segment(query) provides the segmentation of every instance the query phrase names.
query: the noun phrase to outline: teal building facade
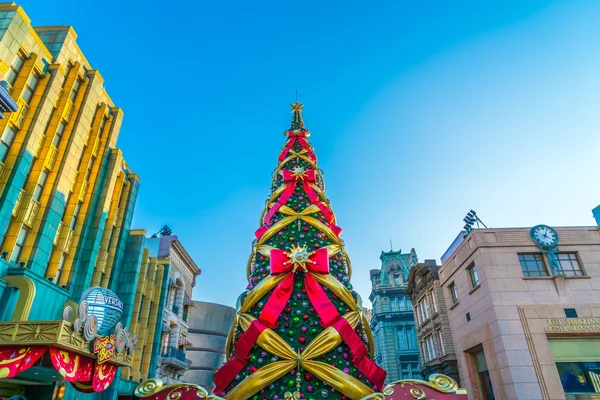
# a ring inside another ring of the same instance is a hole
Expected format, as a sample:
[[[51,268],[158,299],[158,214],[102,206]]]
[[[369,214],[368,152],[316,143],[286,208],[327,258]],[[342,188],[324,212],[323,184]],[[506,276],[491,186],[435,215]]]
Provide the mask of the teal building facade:
[[[370,324],[375,340],[375,362],[387,371],[386,384],[403,379],[420,379],[419,365],[420,353],[417,341],[413,307],[411,301],[406,292],[409,270],[418,263],[417,256],[414,248],[408,253],[402,253],[401,250],[396,251],[382,252],[380,256],[381,268],[371,270],[370,275],[372,290],[369,298],[372,304],[372,316]]]

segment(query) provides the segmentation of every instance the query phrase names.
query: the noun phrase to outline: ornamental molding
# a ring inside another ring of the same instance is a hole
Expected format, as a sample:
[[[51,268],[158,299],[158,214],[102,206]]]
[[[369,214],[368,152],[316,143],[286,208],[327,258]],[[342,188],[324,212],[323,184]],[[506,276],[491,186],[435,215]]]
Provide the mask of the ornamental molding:
[[[51,346],[71,351],[93,359],[98,358],[92,351],[92,343],[86,340],[83,332],[74,330],[73,322],[63,321],[36,321],[0,322],[0,346],[9,345],[15,346],[16,345],[28,346],[39,345]],[[133,355],[128,351],[117,352],[111,360],[111,363],[126,367],[131,367],[133,359]]]

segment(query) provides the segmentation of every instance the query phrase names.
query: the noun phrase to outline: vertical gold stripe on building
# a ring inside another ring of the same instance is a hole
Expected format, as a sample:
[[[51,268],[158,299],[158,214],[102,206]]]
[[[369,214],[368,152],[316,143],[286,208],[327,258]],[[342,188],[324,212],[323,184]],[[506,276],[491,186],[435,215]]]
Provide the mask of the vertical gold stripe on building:
[[[81,237],[81,233],[90,208],[93,190],[96,186],[99,174],[98,172],[104,155],[104,148],[96,156],[88,181],[86,181],[86,172],[90,166],[94,155],[94,144],[107,108],[106,104],[103,103],[96,111],[92,126],[92,132],[89,136],[87,145],[81,155],[82,159],[79,165],[78,178],[78,182],[75,186],[75,190],[70,196],[66,214],[68,218],[70,210],[72,219],[77,204],[81,202],[76,226],[74,228],[74,237],[69,250],[69,254],[65,263],[63,271],[61,275],[59,285],[67,285],[70,281],[77,248]]]
[[[110,241],[113,231],[118,209],[119,202],[124,185],[125,174],[121,171],[117,176],[114,186],[107,218],[101,241],[100,249],[98,253],[91,285],[94,286],[99,286],[101,282],[102,277],[106,270],[106,266],[108,262]]]
[[[143,286],[141,306],[139,318],[139,331],[138,342],[134,354],[139,354],[140,358],[133,364],[138,368],[140,376],[141,377],[143,373],[146,360],[143,349],[148,345],[147,339],[148,331],[148,327],[152,298],[153,298],[154,282],[149,279],[151,277],[155,274],[157,267],[157,262],[156,258],[152,257],[149,260],[148,273],[147,271],[148,279],[144,273],[143,278],[144,283]]]
[[[158,307],[160,303],[160,300],[162,285],[161,285],[164,274],[164,266],[159,264],[153,273],[151,270],[152,275],[150,275],[148,280],[152,280],[152,286],[153,290],[151,307],[150,312],[150,317],[148,322],[149,328],[145,337],[145,346],[146,350],[143,356],[142,368],[141,373],[143,379],[149,379],[149,370],[151,362],[151,358],[153,351],[154,342],[154,337],[157,325],[158,311]]]
[[[34,218],[30,231],[26,238],[20,259],[29,260],[37,237],[39,233],[44,213],[44,209],[43,204],[47,204],[48,200],[40,195],[39,202],[32,198],[34,192],[42,172],[44,171],[45,157],[38,157],[33,160],[31,168],[24,187],[26,200],[23,207],[28,209],[26,219]],[[48,73],[41,81],[35,93],[43,93],[41,96],[35,95],[29,112],[32,116],[46,101],[49,93],[49,88],[54,82],[56,75],[53,73]],[[28,115],[24,128],[28,129],[30,120]],[[44,132],[41,136],[42,143],[39,145],[44,146],[45,138]],[[33,210],[38,210],[34,213],[33,214]],[[52,115],[48,117],[51,119]]]
[[[64,80],[63,87],[63,94],[59,99],[59,103],[57,108],[54,112],[47,130],[44,144],[39,158],[45,162],[52,147],[52,143],[63,115],[67,106],[67,102],[75,84],[80,66],[80,63],[75,63]],[[61,236],[57,246],[53,247],[48,267],[46,273],[46,278],[54,278],[57,272],[59,261],[63,253],[62,244],[67,240],[66,236],[70,227],[63,222],[61,232],[56,233]],[[60,177],[58,173],[57,162],[54,162],[54,166],[50,169],[48,177],[42,193],[42,198],[46,198],[51,199],[55,189],[55,183]],[[44,215],[47,207],[51,206],[51,201],[49,200],[42,203],[39,211],[40,215]],[[65,129],[61,143],[68,141],[68,136],[67,129]]]
[[[0,194],[4,191],[7,181],[11,174],[11,170],[15,167],[15,163],[19,158],[17,157],[23,145],[26,144],[23,139],[27,136],[22,132],[26,131],[25,126],[17,127],[18,131],[13,143],[10,148],[5,163],[4,171],[0,177]],[[12,218],[7,229],[5,238],[2,244],[2,252],[7,252],[10,258],[16,242],[17,236],[23,224],[23,220],[26,213],[26,207],[20,206],[25,203],[21,201],[18,213],[16,218]],[[30,74],[34,71],[35,63],[38,57],[34,52],[30,59],[26,60],[15,82],[11,95],[15,101],[19,100]],[[5,124],[12,124],[11,120],[12,112],[2,121],[6,121]],[[30,198],[21,198],[28,202]],[[6,125],[2,127],[5,129]]]
[[[64,232],[60,235],[64,238],[61,242],[66,245],[62,248],[54,250],[51,260],[51,265],[55,263],[58,264],[64,252],[68,254],[63,266],[59,279],[58,285],[66,285],[70,280],[71,271],[76,249],[80,238],[76,231],[79,226],[79,234],[81,230],[81,220],[84,219],[79,217],[77,226],[70,228],[76,205],[78,196],[70,193],[63,217]],[[74,109],[68,122],[63,136],[58,147],[57,159],[53,168],[60,172],[64,171],[62,167],[67,163],[67,157],[72,156],[71,152],[67,152],[67,147],[72,140],[77,130],[77,124],[79,112],[85,106],[88,99],[87,90],[91,83],[91,79],[86,79],[80,86],[72,106]],[[83,216],[81,209],[79,214]],[[70,101],[69,96],[65,97]]]
[[[131,322],[131,331],[134,335],[138,335],[138,341],[134,353],[130,376],[131,375],[135,381],[140,380],[140,375],[142,356],[141,351],[143,344],[140,339],[140,330],[139,321],[144,290],[146,280],[147,270],[149,267],[149,250],[144,247],[142,258],[136,289],[136,294],[133,306]]]
[[[108,285],[117,249],[124,217],[127,207],[132,186],[129,182],[125,180],[119,201],[119,206],[114,228],[111,237],[111,243],[109,248],[109,252],[107,260],[107,267],[106,271],[103,275],[101,283],[101,286],[106,288]]]

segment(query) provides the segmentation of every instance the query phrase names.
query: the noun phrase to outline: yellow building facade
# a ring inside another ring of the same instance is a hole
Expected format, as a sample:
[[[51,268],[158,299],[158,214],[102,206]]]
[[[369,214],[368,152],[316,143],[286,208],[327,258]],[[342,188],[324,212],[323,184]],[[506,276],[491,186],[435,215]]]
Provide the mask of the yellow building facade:
[[[25,11],[15,3],[0,3],[0,79],[7,81],[10,95],[18,105],[18,111],[7,113],[0,123],[0,348],[17,345],[53,347],[94,359],[91,344],[76,327],[81,296],[91,287],[110,289],[122,302],[121,326],[139,339],[132,345],[132,352],[114,357],[120,369],[110,387],[100,393],[84,394],[77,391],[53,368],[46,353],[35,365],[13,377],[3,379],[0,367],[0,399],[16,394],[24,395],[28,398],[103,399],[130,398],[137,384],[152,376],[157,367],[162,321],[156,317],[164,313],[168,288],[169,264],[152,256],[146,247],[146,231],[130,230],[140,179],[130,169],[116,145],[124,113],[113,102],[104,88],[102,75],[92,67],[77,44],[75,31],[69,26],[34,27]]]

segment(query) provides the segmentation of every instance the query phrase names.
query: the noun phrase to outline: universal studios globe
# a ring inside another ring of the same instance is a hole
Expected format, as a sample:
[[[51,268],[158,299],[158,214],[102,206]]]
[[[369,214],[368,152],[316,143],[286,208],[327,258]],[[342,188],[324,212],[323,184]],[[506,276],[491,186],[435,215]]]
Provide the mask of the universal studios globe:
[[[114,292],[108,289],[96,286],[88,289],[82,294],[81,301],[86,301],[88,305],[88,315],[94,315],[97,319],[98,327],[97,334],[100,336],[105,336],[111,333],[118,321],[119,321],[123,311],[123,303]]]

